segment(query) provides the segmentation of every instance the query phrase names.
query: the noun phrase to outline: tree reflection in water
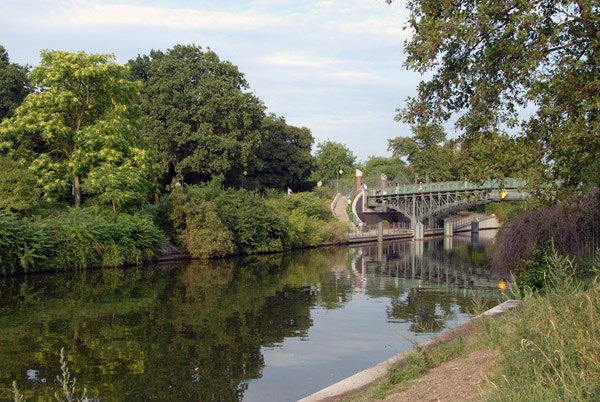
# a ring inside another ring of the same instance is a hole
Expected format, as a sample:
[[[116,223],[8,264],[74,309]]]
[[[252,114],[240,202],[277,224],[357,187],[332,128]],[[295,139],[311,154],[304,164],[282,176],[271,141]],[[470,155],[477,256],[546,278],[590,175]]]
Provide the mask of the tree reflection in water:
[[[465,262],[463,254],[473,253],[470,249],[448,252],[438,244],[426,241],[420,249],[413,243],[394,243],[364,247],[341,247],[244,258],[125,269],[115,269],[0,279],[0,399],[11,399],[11,382],[15,379],[27,398],[52,398],[56,385],[54,380],[59,373],[58,354],[63,346],[78,385],[87,387],[87,396],[106,400],[165,400],[234,401],[243,399],[250,383],[262,377],[265,368],[264,349],[282,345],[286,339],[297,338],[308,340],[315,308],[339,312],[359,297],[356,292],[389,301],[387,312],[388,321],[410,323],[413,333],[432,332],[445,327],[448,319],[468,307],[471,291],[486,292],[485,297],[498,297],[489,290],[495,287],[484,268]]]

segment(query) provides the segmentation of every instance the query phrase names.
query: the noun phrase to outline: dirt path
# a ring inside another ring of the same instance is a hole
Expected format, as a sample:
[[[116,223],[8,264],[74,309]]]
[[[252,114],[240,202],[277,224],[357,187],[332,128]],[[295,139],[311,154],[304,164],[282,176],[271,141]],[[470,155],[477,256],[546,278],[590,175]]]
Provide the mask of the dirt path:
[[[394,392],[381,400],[388,401],[439,401],[443,402],[478,401],[482,399],[482,393],[489,390],[489,385],[486,381],[487,377],[495,371],[496,365],[494,360],[500,353],[490,349],[481,349],[473,352],[466,357],[457,358],[444,363],[438,367],[431,370],[426,374],[398,387]]]

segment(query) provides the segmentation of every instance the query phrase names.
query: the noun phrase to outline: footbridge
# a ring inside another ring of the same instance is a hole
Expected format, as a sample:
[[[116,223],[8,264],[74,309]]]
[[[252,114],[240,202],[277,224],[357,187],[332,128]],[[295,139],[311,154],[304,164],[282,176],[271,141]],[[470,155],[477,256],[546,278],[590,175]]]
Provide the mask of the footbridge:
[[[461,181],[425,184],[399,185],[395,187],[376,188],[363,191],[363,211],[385,212],[394,211],[399,212],[411,219],[411,225],[430,219],[438,219],[452,213],[486,203],[502,201],[521,201],[527,197],[528,193],[521,191],[526,181],[519,179],[506,179],[502,184],[497,181],[487,181],[480,184],[476,184],[465,181]]]

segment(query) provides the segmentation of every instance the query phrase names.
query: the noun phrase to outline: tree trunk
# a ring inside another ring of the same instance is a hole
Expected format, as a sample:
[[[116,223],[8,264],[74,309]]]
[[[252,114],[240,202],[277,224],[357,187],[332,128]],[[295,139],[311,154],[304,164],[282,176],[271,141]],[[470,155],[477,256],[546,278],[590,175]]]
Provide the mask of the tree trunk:
[[[81,195],[80,178],[77,174],[74,179],[74,188],[73,186],[74,194],[74,206],[78,208],[81,204]]]

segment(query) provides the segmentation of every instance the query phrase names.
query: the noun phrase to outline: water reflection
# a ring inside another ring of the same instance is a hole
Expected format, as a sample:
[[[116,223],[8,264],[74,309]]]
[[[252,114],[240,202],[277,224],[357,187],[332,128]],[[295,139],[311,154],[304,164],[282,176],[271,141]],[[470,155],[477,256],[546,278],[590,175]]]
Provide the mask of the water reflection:
[[[76,273],[0,279],[0,398],[10,399],[12,381],[16,380],[27,398],[52,398],[56,387],[55,378],[59,374],[58,353],[64,346],[76,382],[87,388],[89,397],[105,400],[185,400],[212,401],[295,400],[388,357],[411,345],[395,333],[408,331],[416,336],[427,336],[463,320],[473,291],[490,299],[500,295],[482,265],[467,262],[484,258],[486,254],[455,237],[451,251],[443,240],[420,243],[397,243],[349,248],[343,247],[221,261],[199,262],[122,270],[102,270]]]

